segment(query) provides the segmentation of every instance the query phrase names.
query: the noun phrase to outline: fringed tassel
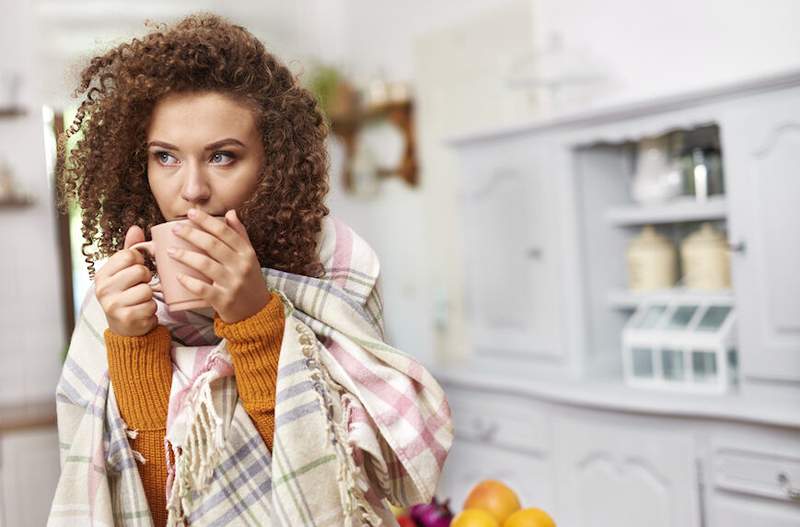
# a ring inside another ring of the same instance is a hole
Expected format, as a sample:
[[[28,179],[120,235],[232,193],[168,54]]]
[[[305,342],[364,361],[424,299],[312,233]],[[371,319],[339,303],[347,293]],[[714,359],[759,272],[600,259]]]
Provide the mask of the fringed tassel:
[[[326,411],[328,427],[328,439],[335,447],[338,462],[337,485],[346,526],[370,527],[383,525],[382,519],[373,509],[367,500],[364,493],[368,490],[368,485],[360,468],[355,463],[352,446],[347,439],[347,433],[340,417],[336,418],[334,406],[329,394],[333,393],[342,401],[346,401],[347,394],[342,394],[343,390],[318,363],[316,336],[302,324],[297,324],[296,329],[303,335],[299,338],[303,353],[309,359],[307,363],[312,370],[311,377],[319,387],[316,391],[321,404]]]
[[[223,430],[224,424],[214,407],[210,381],[213,372],[209,371],[199,376],[195,381],[193,388],[187,395],[186,404],[196,412],[191,416],[187,434],[183,442],[183,446],[172,450],[175,460],[171,473],[168,467],[168,526],[184,525],[185,521],[185,511],[191,510],[193,492],[202,493],[209,483],[220,458],[224,442]],[[172,449],[171,443],[164,442]]]
[[[131,449],[131,453],[135,460],[142,464],[146,464],[146,458],[138,451]],[[126,424],[125,427],[125,432],[127,436],[131,439],[136,439],[138,436],[138,429],[128,429]]]

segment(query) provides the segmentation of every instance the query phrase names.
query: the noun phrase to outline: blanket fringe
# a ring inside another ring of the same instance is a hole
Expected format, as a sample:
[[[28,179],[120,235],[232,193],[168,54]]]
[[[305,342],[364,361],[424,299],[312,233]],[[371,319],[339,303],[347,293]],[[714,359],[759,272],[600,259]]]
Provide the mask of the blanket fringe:
[[[223,421],[214,408],[210,379],[214,374],[212,370],[198,376],[187,396],[187,405],[197,410],[189,418],[191,423],[182,447],[174,448],[170,442],[165,439],[165,446],[168,463],[168,497],[167,504],[168,516],[167,523],[169,527],[186,524],[185,512],[191,509],[193,492],[201,493],[209,483],[220,458],[224,444]],[[174,464],[169,462],[170,450],[174,457]],[[209,356],[209,365],[215,357]]]
[[[345,413],[341,412],[337,419],[333,401],[329,398],[331,393],[338,397],[341,404],[347,395],[331,377],[325,369],[319,366],[318,349],[316,343],[316,337],[304,324],[297,324],[296,328],[301,335],[299,339],[303,353],[306,358],[320,403],[326,412],[328,437],[324,439],[331,442],[337,454],[338,466],[337,481],[340,497],[340,501],[345,519],[345,526],[378,527],[383,524],[381,517],[375,512],[365,497],[365,493],[369,487],[360,468],[355,462],[352,446],[347,438],[347,432],[341,418]]]

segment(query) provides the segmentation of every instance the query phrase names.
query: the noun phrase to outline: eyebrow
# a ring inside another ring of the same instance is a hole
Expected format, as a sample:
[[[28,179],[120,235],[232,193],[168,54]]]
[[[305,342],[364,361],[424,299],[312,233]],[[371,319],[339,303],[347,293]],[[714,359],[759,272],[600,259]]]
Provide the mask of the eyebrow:
[[[245,145],[240,141],[234,138],[227,138],[208,144],[203,150],[214,150],[227,145],[236,145],[245,148]],[[179,151],[180,148],[167,142],[159,141],[151,141],[147,143],[147,148],[154,146],[162,147],[167,149]]]

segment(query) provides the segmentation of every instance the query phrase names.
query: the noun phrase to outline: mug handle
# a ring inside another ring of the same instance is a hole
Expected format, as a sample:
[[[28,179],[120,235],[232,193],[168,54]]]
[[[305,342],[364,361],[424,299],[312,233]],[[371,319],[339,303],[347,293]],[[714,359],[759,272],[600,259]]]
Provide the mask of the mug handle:
[[[153,241],[145,241],[137,243],[129,247],[129,249],[137,250],[148,255],[154,260],[155,258],[155,251]],[[157,292],[161,292],[162,290],[160,280],[159,283],[150,287]]]
[[[143,253],[150,256],[151,258],[155,258],[155,251],[152,239],[151,241],[145,241],[137,243],[129,247],[129,249],[133,249],[138,250]]]

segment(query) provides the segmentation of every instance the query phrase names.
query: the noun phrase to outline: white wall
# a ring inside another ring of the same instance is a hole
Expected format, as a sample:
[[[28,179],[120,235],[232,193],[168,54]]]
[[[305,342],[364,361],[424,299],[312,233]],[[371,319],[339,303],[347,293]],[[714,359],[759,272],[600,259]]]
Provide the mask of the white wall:
[[[541,35],[555,30],[563,35],[566,42],[591,51],[608,68],[615,80],[616,90],[607,97],[607,101],[621,101],[677,92],[741,79],[800,66],[800,37],[795,26],[800,14],[800,3],[793,0],[771,0],[767,2],[755,2],[748,0],[675,0],[667,1],[608,0],[601,2],[589,0],[536,0]]]
[[[15,71],[23,76],[19,103],[27,112],[24,116],[0,120],[0,159],[8,162],[18,183],[34,195],[35,206],[24,208],[0,209],[0,240],[3,254],[0,262],[0,405],[28,399],[52,398],[61,363],[60,358],[66,343],[63,334],[61,285],[57,252],[52,191],[46,170],[41,109],[41,77],[35,58],[35,22],[28,3],[17,4],[14,16],[0,16],[0,49],[6,50],[0,69]]]
[[[630,99],[678,91],[748,77],[800,65],[800,40],[794,23],[800,16],[800,3],[793,0],[771,0],[767,2],[754,2],[750,0],[674,0],[667,2],[632,0],[530,0],[533,6],[536,44],[543,45],[551,32],[560,32],[567,44],[589,51],[616,78],[617,90],[609,99]],[[401,3],[364,0],[340,0],[345,11],[344,51],[354,71],[360,74],[371,74],[383,68],[390,78],[412,79],[414,69],[412,48],[414,40],[427,32],[474,17],[487,9],[507,4],[507,0],[441,0],[434,2],[411,0]]]

